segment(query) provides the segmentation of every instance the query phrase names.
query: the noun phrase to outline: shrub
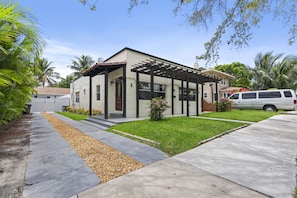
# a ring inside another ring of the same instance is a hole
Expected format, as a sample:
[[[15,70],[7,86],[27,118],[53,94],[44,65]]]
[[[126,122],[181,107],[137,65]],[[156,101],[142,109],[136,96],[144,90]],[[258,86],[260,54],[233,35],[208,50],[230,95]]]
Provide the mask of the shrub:
[[[224,112],[230,110],[231,101],[227,98],[220,98],[218,103],[218,107],[219,111]]]
[[[85,115],[89,115],[89,110],[82,108],[74,108],[67,106],[66,110],[69,112],[74,113]],[[93,109],[92,111],[92,115],[101,115],[102,113],[102,111],[98,109]]]
[[[150,104],[149,109],[150,107],[149,115],[150,119],[154,121],[156,121],[161,120],[161,119],[163,116],[163,112],[167,109],[169,108],[168,103],[165,99],[162,99],[162,97],[156,97],[158,98],[153,98]]]

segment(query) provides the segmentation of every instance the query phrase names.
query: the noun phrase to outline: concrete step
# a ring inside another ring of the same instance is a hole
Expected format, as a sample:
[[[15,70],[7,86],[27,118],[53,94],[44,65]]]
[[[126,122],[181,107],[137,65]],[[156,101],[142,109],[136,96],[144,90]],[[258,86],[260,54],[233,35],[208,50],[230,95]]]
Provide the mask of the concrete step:
[[[104,127],[108,128],[116,124],[116,123],[106,120],[97,116],[92,116],[90,117],[85,119],[84,121],[90,122]]]
[[[99,129],[104,130],[108,129],[110,127],[106,127],[102,125],[100,125],[96,123],[84,120],[81,120],[83,121],[79,121],[81,122],[91,126],[95,127]]]

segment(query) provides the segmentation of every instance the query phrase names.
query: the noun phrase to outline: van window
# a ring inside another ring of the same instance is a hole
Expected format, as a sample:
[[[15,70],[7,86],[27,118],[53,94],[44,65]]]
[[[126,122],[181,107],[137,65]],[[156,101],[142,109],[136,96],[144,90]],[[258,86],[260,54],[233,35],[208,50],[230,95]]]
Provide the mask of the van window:
[[[286,97],[292,97],[292,95],[291,91],[284,91],[285,98]]]
[[[230,99],[239,99],[239,94],[235,94],[231,96]]]
[[[281,93],[278,91],[274,91],[276,92],[259,92],[259,98],[281,98]]]
[[[256,93],[254,92],[252,93],[242,93],[242,99],[256,99]]]

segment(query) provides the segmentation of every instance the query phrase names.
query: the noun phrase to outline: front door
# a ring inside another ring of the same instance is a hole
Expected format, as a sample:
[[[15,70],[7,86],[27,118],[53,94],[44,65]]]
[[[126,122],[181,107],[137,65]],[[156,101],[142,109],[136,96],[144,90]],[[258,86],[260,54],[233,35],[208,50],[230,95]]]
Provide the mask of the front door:
[[[122,77],[118,78],[115,80],[115,84],[116,88],[115,90],[116,94],[115,92],[116,97],[114,98],[116,98],[116,102],[115,107],[116,105],[116,110],[121,111],[122,111],[122,78],[120,78]]]

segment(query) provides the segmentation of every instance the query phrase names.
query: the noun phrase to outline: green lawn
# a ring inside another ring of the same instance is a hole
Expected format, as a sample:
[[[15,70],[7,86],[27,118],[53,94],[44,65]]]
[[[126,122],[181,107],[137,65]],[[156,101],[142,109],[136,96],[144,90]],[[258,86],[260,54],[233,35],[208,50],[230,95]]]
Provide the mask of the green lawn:
[[[268,112],[261,110],[231,110],[233,111],[225,112],[214,112],[201,114],[200,116],[205,117],[221,118],[226,119],[241,120],[245,121],[258,122],[260,121],[279,114],[278,112]]]
[[[198,146],[198,143],[214,136],[243,125],[243,123],[237,123],[202,119],[185,117],[167,117],[160,121],[156,121],[144,120],[125,123],[116,125],[107,130],[111,132],[114,129],[151,140],[161,143],[158,145],[153,145],[171,156],[188,150]],[[217,112],[201,114],[200,116],[220,118],[250,121],[257,122],[278,114],[277,112],[270,112],[251,110],[233,110],[229,112]],[[89,116],[67,112],[59,112],[59,114],[63,115],[75,120],[83,120]]]
[[[153,121],[147,120],[137,121],[115,125],[107,130],[111,132],[113,128],[124,132],[138,136],[152,140],[161,143],[157,147],[163,151],[170,155],[174,155],[188,150],[197,146],[200,141],[204,140],[229,130],[244,125],[241,123],[237,123],[218,121],[199,119],[195,118],[181,117],[172,117],[168,118],[165,118],[161,121]]]
[[[83,120],[89,117],[89,116],[81,114],[79,114],[68,112],[59,112],[57,113],[70,118],[77,121]]]

